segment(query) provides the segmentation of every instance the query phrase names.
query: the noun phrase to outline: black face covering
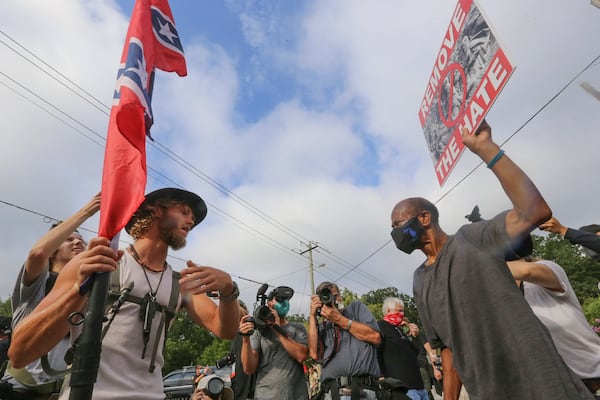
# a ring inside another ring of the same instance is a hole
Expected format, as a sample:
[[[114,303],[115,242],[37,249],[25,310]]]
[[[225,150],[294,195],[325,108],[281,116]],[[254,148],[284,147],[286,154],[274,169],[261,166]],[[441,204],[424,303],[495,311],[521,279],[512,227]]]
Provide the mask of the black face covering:
[[[391,232],[392,238],[398,249],[410,255],[421,243],[421,237],[425,231],[417,217],[413,217],[402,226],[393,228]]]

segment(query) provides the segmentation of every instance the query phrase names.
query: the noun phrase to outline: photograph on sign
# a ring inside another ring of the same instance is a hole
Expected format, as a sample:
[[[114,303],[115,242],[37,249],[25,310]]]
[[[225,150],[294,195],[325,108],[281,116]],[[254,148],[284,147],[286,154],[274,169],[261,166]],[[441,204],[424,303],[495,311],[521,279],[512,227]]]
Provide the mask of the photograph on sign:
[[[466,128],[470,131],[477,127],[508,80],[514,69],[499,44],[496,35],[475,1],[471,0],[459,0],[435,61],[418,114],[439,183],[443,185],[464,150],[460,133],[461,128]]]

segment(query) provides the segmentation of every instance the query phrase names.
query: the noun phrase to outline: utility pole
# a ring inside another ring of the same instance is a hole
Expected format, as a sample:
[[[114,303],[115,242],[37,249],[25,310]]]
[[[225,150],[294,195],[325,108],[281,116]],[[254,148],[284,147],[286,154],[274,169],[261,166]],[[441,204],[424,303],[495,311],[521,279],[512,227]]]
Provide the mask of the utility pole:
[[[303,251],[298,254],[303,255],[308,252],[309,264],[310,281],[311,285],[311,295],[315,293],[314,280],[314,267],[313,262],[312,251],[320,246],[316,243],[311,241],[307,244],[303,243],[302,244],[308,247],[308,249]]]

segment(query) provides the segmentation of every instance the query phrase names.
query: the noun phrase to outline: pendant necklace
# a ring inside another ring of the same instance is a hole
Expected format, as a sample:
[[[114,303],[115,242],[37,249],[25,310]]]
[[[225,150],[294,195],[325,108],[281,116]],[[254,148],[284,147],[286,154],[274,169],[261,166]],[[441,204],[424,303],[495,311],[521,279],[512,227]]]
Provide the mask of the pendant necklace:
[[[165,261],[164,267],[161,273],[156,289],[153,290],[148,276],[146,270],[147,269],[154,272],[158,272],[151,269],[145,264],[142,261],[139,255],[133,246],[131,244],[128,249],[136,262],[142,266],[142,270],[149,286],[150,292],[145,295],[140,306],[140,318],[143,322],[143,343],[144,345],[142,353],[142,360],[145,356],[145,354],[150,335],[152,323],[154,315],[157,310],[157,304],[156,297],[162,281],[164,273],[167,268],[167,262]]]

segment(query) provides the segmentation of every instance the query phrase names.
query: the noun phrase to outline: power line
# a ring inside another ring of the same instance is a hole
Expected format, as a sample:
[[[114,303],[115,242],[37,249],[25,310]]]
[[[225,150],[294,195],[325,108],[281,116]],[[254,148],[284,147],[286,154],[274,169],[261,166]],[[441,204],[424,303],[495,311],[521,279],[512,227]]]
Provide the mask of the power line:
[[[530,116],[519,128],[500,144],[500,148],[503,146],[517,134],[561,94],[581,75],[590,68],[595,65],[600,58],[599,54],[586,66],[570,80],[553,96],[539,109]],[[485,162],[481,161],[463,177],[438,199],[434,203],[436,205],[476,171]],[[373,252],[365,259],[348,271],[347,274],[358,268],[360,265],[383,249],[386,245],[390,243],[392,239],[390,239]]]
[[[153,147],[220,192],[232,198],[253,213],[295,239],[301,241],[303,240],[302,236],[285,225],[274,219],[207,175],[166,147],[156,141],[148,141]],[[67,113],[64,112],[54,105],[6,74],[0,72],[5,77],[61,114],[73,121],[104,141],[104,136],[96,132]],[[64,75],[23,46],[4,32],[0,30],[1,33],[68,82],[93,99],[107,110],[110,108],[103,104],[100,100]],[[60,80],[53,76],[41,67],[5,42],[0,40],[0,42],[35,66],[47,75],[87,102],[106,115],[109,114],[90,101]],[[98,145],[103,145],[93,140],[86,134],[47,109],[43,107],[9,87],[5,85],[11,90],[75,130]],[[227,213],[212,205],[215,209],[245,226],[247,233],[249,229],[277,246],[283,247],[287,250],[291,250],[273,239],[244,223]],[[162,176],[171,181],[171,180],[156,170],[149,167],[148,169],[153,172]],[[257,237],[255,234],[251,233],[253,236]],[[334,256],[330,251],[330,255]]]
[[[159,142],[155,140],[153,141],[147,141],[160,152],[182,166],[189,171],[222,193],[232,198],[250,211],[299,241],[306,240],[301,235],[290,228],[271,217],[242,198],[223,185],[218,182],[175,153]],[[70,79],[4,32],[0,30],[1,33],[18,46],[70,84],[78,89],[87,96],[84,96],[62,81],[51,74],[46,70],[2,40],[0,42],[33,65],[49,77],[57,82],[107,116],[109,115],[110,108],[92,94]],[[97,104],[90,101],[89,98],[93,99]],[[17,81],[10,79],[15,83],[20,85]],[[102,108],[97,105],[98,103]]]
[[[180,165],[193,174],[213,187],[220,192],[228,196],[240,204],[253,213],[298,241],[307,240],[298,233],[268,215],[201,171],[193,165],[157,141],[149,141],[150,145],[160,152]],[[88,100],[82,95],[67,85],[62,81],[53,76],[33,61],[3,41],[0,42],[33,65],[51,78],[59,83],[106,115],[108,115],[109,107],[103,104],[100,100],[36,55],[4,32],[0,30],[1,33],[25,51],[72,85],[104,107],[107,111],[102,110]],[[104,140],[104,137],[85,125],[76,120],[15,80],[4,74],[4,76],[59,112],[80,125],[97,136]],[[37,106],[48,112],[60,121],[65,123],[86,137],[89,138],[86,134],[71,125],[48,110],[33,102]],[[247,228],[270,241],[280,244],[246,224],[243,225]],[[157,171],[153,170],[155,174],[161,174]]]
[[[83,100],[101,112],[108,116],[110,114],[104,110],[108,108],[103,103],[90,93],[74,82],[66,76],[29,50],[22,45],[0,29],[0,33],[47,67],[88,96],[88,99],[52,75],[18,51],[4,41],[0,40],[0,43],[4,44],[5,46],[37,68],[52,79],[61,84]],[[89,98],[95,100],[98,104],[92,103]]]
[[[42,217],[43,223],[56,223],[60,221],[60,220],[54,217],[49,216],[40,212],[29,209],[25,207],[0,199],[0,203],[20,210],[26,212]],[[253,279],[233,274],[229,274],[239,279],[258,285],[262,284],[264,282],[259,282]],[[87,228],[84,226],[80,226],[76,229],[95,235],[96,235],[97,231]],[[168,258],[180,261],[185,264],[188,260],[168,253]],[[119,243],[126,245],[132,244],[132,242],[119,238]],[[304,271],[303,269],[291,272],[293,273],[284,275],[281,277],[293,274]],[[277,277],[270,280],[277,280]],[[272,283],[270,286],[274,286]],[[256,285],[252,285],[251,287]],[[304,294],[308,296],[310,295]]]

